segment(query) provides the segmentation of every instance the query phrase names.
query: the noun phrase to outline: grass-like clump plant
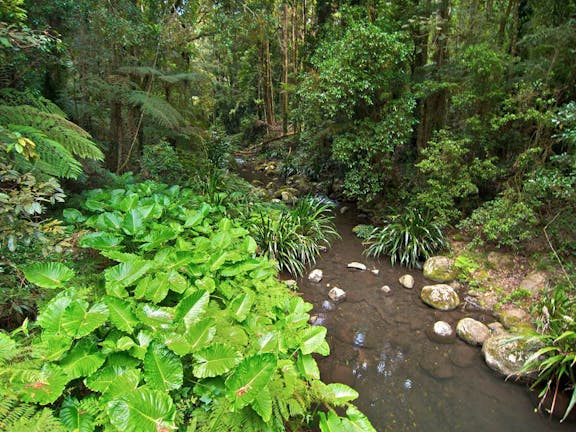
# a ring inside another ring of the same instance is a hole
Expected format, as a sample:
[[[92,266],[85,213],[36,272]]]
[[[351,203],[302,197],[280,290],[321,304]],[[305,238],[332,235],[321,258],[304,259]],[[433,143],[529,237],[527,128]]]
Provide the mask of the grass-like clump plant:
[[[433,254],[447,247],[447,241],[439,226],[428,213],[424,214],[414,209],[406,208],[401,213],[388,216],[383,227],[374,229],[364,243],[367,247],[365,251],[366,255],[374,257],[389,255],[393,265],[397,262],[407,267],[413,267],[419,262],[428,258]]]
[[[333,205],[317,197],[302,197],[292,209],[281,208],[273,210],[263,209],[251,215],[251,233],[266,256],[277,261],[280,269],[296,276],[301,276],[307,265],[314,263],[317,257],[325,247],[330,246],[331,239],[339,237],[334,224]]]
[[[539,389],[540,407],[546,402],[551,404],[547,409],[551,413],[558,413],[559,394],[564,392],[570,395],[570,400],[562,415],[562,422],[568,417],[576,405],[576,294],[573,283],[569,282],[554,287],[548,295],[544,296],[537,308],[539,312],[538,325],[538,332],[531,333],[527,337],[536,338],[543,347],[528,358],[523,368],[524,372],[536,374],[537,377],[531,388]]]

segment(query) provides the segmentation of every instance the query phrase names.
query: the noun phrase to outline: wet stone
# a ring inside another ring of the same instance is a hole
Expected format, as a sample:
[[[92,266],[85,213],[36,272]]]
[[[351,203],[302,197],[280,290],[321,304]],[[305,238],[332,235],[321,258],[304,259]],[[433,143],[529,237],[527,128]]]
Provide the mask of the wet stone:
[[[379,269],[371,269],[370,272],[375,275],[378,276],[380,271]]]
[[[325,311],[332,311],[336,308],[335,304],[328,300],[324,300],[322,303],[322,309]]]
[[[452,363],[456,366],[462,368],[472,367],[478,356],[478,350],[469,345],[459,344],[454,346],[452,350],[449,353],[449,357]]]
[[[326,315],[323,313],[319,313],[315,315],[310,316],[309,323],[314,326],[317,326],[324,325],[326,321]]]
[[[433,353],[427,353],[419,360],[419,364],[422,369],[427,373],[434,378],[439,379],[451,379],[454,375],[454,370],[450,362],[447,358],[440,354],[435,352]]]
[[[347,264],[347,268],[352,269],[360,270],[361,271],[365,271],[367,268],[365,264],[357,262],[352,262]]]
[[[381,287],[380,286],[379,291],[382,293],[386,295],[390,295],[392,292],[391,288],[387,285],[385,285]]]
[[[488,325],[488,329],[489,327],[492,336],[498,335],[504,333],[505,331],[505,329],[503,325],[499,322],[493,322],[489,324]]]
[[[308,276],[308,279],[313,282],[318,283],[322,280],[323,276],[323,271],[320,269],[313,269]]]
[[[338,287],[334,287],[330,290],[328,295],[333,302],[338,303],[344,301],[346,298],[346,292]]]
[[[399,282],[404,288],[411,289],[413,288],[415,283],[414,279],[412,275],[407,274],[400,277]]]
[[[444,344],[449,344],[455,342],[455,334],[450,324],[444,321],[436,321],[433,326],[426,329],[426,334],[428,338],[433,342]]]
[[[478,321],[468,317],[460,320],[457,325],[456,331],[459,337],[469,344],[472,345],[482,345],[486,339],[490,336],[490,329],[484,324]]]

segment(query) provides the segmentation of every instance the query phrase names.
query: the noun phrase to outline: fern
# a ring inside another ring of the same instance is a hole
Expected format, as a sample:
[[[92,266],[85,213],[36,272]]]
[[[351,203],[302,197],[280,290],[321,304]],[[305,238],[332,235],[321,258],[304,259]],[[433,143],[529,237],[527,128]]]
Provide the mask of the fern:
[[[150,117],[161,126],[173,129],[177,128],[183,123],[183,119],[179,112],[163,98],[140,90],[136,90],[129,93],[126,97],[126,101],[129,105],[140,108],[144,113]]]

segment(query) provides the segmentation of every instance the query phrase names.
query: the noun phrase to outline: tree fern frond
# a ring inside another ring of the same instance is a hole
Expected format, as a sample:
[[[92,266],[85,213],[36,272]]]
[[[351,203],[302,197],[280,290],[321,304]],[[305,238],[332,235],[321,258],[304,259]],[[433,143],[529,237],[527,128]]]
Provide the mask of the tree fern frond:
[[[118,69],[119,73],[127,74],[143,76],[160,76],[164,74],[161,71],[155,68],[148,66],[125,66]]]
[[[178,73],[176,74],[167,74],[159,76],[159,79],[166,82],[170,84],[175,84],[181,82],[193,82],[206,81],[207,79],[206,74],[200,73]]]
[[[99,160],[103,160],[104,156],[101,150],[90,139],[90,134],[74,123],[69,121],[60,115],[41,111],[34,107],[25,105],[17,106],[12,106],[0,105],[0,123],[22,126],[29,126],[45,134],[49,138],[58,142],[72,154],[81,158]]]
[[[46,98],[32,91],[33,90],[20,91],[10,88],[0,89],[0,99],[2,99],[3,104],[13,106],[19,106],[26,105],[31,106],[43,112],[48,113],[55,114],[62,117],[67,117],[65,113],[58,105]]]
[[[41,172],[57,177],[70,178],[77,178],[82,172],[82,166],[67,149],[58,142],[50,139],[40,131],[30,126],[18,126],[10,125],[9,129],[15,132],[19,132],[24,136],[32,140],[36,145],[36,150],[39,156],[33,167]],[[23,163],[19,158],[16,159]]]
[[[183,123],[183,119],[180,113],[171,105],[167,101],[160,97],[146,92],[137,90],[129,93],[126,98],[126,102],[130,105],[139,108],[161,126],[175,129]]]

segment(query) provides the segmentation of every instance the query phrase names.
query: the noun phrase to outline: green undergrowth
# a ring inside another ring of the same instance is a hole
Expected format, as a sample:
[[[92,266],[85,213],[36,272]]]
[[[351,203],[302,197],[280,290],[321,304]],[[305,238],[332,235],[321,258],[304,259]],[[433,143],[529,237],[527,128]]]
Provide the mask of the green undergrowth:
[[[259,253],[260,249],[248,230],[222,205],[214,205],[192,191],[148,181],[113,190],[94,190],[87,193],[80,209],[65,209],[63,217],[75,232],[84,232],[77,244],[108,264],[101,274],[89,277],[58,262],[29,263],[21,269],[29,282],[55,293],[41,309],[37,321],[28,323],[10,335],[0,334],[0,427],[4,431],[21,431],[24,425],[44,422],[46,430],[149,432],[172,431],[298,431],[318,427],[322,430],[375,431],[365,416],[350,403],[359,394],[345,384],[322,384],[314,355],[329,355],[325,327],[308,325],[310,306],[277,279],[278,264]]]

